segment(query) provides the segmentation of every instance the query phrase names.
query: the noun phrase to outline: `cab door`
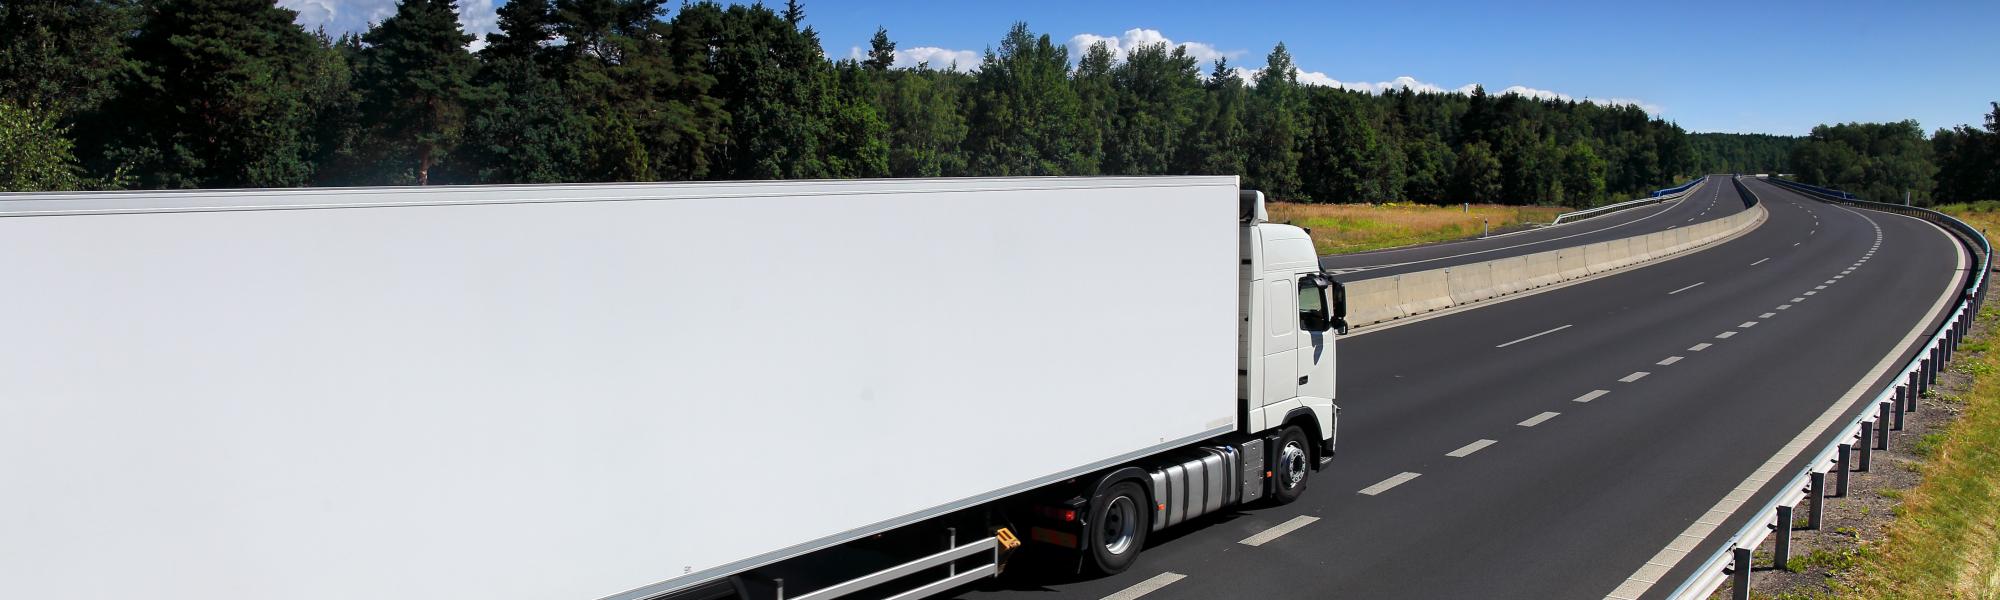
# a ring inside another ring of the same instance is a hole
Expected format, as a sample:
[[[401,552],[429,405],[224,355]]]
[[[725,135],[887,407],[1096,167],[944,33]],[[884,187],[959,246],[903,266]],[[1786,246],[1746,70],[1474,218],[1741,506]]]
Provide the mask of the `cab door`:
[[[1296,327],[1298,343],[1295,351],[1297,366],[1296,395],[1331,400],[1334,396],[1334,339],[1333,323],[1335,318],[1330,296],[1331,281],[1319,273],[1307,273],[1298,278],[1296,301],[1297,311],[1291,315]]]
[[[1296,293],[1293,280],[1282,276],[1266,283],[1264,323],[1263,394],[1261,405],[1270,405],[1297,397],[1299,359],[1296,355],[1301,335],[1297,318]]]

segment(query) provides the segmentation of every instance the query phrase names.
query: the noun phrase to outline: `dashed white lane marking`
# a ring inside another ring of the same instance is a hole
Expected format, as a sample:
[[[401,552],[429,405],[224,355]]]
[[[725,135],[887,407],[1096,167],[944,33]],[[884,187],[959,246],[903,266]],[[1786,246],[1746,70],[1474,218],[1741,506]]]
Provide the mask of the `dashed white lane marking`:
[[[1783,305],[1780,305],[1775,308],[1778,310],[1787,310],[1793,305],[1787,304]]]
[[[1521,338],[1495,346],[1495,348],[1504,348],[1522,342],[1572,327],[1574,324],[1568,324]]]
[[[1620,382],[1631,383],[1650,375],[1650,372],[1638,371],[1619,379]]]
[[[1833,279],[1829,279],[1824,282],[1824,284],[1832,284],[1837,283],[1837,280]]]
[[[1735,331],[1726,331],[1714,336],[1718,339],[1726,339],[1732,337],[1738,333]]]
[[[1561,414],[1557,412],[1544,412],[1516,424],[1523,427],[1533,427],[1549,420]]]
[[[1171,572],[1165,572],[1135,584],[1120,591],[1104,597],[1102,600],[1134,600],[1159,589],[1185,578],[1186,576]]]
[[[1754,262],[1749,266],[1755,266],[1763,263],[1769,260],[1769,257],[1767,257]]]
[[[1705,284],[1705,281],[1699,282],[1669,292],[1669,295],[1673,295]]]
[[[1409,472],[1404,472],[1391,477],[1359,491],[1360,494],[1374,496],[1421,476],[1419,473]]]
[[[1759,323],[1756,321],[1747,321],[1738,326],[1741,328],[1750,328],[1755,326]]]
[[[1800,297],[1796,297],[1790,301],[1794,303],[1798,303],[1802,302],[1806,298]]]
[[[1773,317],[1777,314],[1774,312],[1769,312],[1763,313],[1760,316],[1761,319],[1768,319]]]
[[[1239,541],[1240,545],[1259,546],[1319,520],[1317,517],[1301,515]]]
[[[1824,285],[1815,286],[1814,290],[1822,290],[1826,289],[1827,285],[1822,284]]]
[[[1457,449],[1447,454],[1448,457],[1461,458],[1469,455],[1496,443],[1496,440],[1485,439],[1481,439]]]
[[[1713,345],[1709,343],[1699,343],[1695,345],[1688,348],[1688,351],[1694,352],[1698,352],[1707,349]]]
[[[1586,403],[1603,396],[1609,393],[1609,390],[1594,390],[1572,400],[1573,402],[1582,403]]]
[[[1671,356],[1656,363],[1656,364],[1662,366],[1669,366],[1683,360],[1684,357],[1678,356]]]
[[[1791,246],[1793,246],[1795,247],[1800,245],[1800,243],[1796,242]]]
[[[1812,296],[1817,294],[1819,292],[1815,291],[1808,291],[1803,293],[1804,296]]]

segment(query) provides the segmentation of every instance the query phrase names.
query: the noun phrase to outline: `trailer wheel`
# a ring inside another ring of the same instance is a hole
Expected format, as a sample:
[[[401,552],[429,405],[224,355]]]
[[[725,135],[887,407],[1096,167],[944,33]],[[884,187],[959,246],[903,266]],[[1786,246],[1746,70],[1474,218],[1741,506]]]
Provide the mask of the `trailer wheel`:
[[[1283,430],[1278,447],[1277,459],[1273,465],[1274,491],[1270,497],[1273,504],[1281,505],[1291,503],[1303,494],[1312,470],[1312,459],[1309,439],[1298,426],[1289,426]]]
[[[1122,572],[1134,564],[1144,545],[1150,526],[1151,511],[1147,510],[1145,492],[1136,482],[1124,481],[1108,488],[1099,503],[1092,508],[1091,520],[1088,527],[1089,551],[1096,570],[1107,575]]]

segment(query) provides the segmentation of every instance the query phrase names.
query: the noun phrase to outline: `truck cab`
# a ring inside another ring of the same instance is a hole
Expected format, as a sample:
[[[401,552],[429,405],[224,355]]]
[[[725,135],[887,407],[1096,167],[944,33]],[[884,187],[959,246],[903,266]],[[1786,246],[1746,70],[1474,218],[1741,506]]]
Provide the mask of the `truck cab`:
[[[1317,445],[1312,454],[1323,462],[1333,456],[1338,410],[1335,404],[1335,335],[1346,331],[1344,289],[1321,270],[1309,232],[1297,226],[1269,222],[1262,192],[1247,190],[1239,192],[1242,215],[1240,221],[1238,396],[1241,404],[1239,426],[1245,434],[1270,431],[1309,414],[1312,426],[1306,429]]]

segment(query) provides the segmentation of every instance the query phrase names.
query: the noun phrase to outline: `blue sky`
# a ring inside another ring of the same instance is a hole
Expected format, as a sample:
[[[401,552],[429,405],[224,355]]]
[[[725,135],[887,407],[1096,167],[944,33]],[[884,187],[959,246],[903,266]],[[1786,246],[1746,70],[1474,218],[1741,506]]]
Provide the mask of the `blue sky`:
[[[1117,2],[1020,0],[1012,1],[806,0],[807,23],[819,31],[828,55],[838,58],[865,46],[878,25],[888,28],[907,62],[929,57],[936,67],[956,56],[971,64],[1017,20],[1072,47],[1103,39],[1125,46],[1159,40],[1188,45],[1199,56],[1226,56],[1236,65],[1258,69],[1274,43],[1285,42],[1308,81],[1369,89],[1401,84],[1451,91],[1477,82],[1493,92],[1516,86],[1524,93],[1633,102],[1692,131],[1755,132],[1800,135],[1818,123],[1916,119],[1927,129],[1980,122],[2000,90],[2000,1],[1924,2],[1852,2],[1696,1],[1638,5],[1603,2],[1354,2],[1174,1]],[[278,4],[301,10],[300,22],[338,32],[359,29],[393,11],[393,0],[280,0]],[[460,0],[462,20],[475,33],[492,30],[492,9],[505,0]]]

